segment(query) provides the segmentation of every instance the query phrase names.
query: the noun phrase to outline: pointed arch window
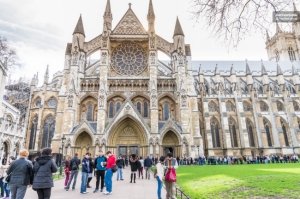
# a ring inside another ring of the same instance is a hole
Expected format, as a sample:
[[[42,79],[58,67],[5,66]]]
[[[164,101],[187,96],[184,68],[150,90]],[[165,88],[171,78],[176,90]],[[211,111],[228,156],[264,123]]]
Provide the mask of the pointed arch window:
[[[53,97],[52,97],[48,100],[47,105],[48,103],[48,107],[52,108],[56,108],[57,106],[57,100]]]
[[[41,98],[39,96],[35,101],[35,107],[40,108],[41,106]]]
[[[148,104],[148,102],[144,102],[144,116],[145,118],[149,117]]]
[[[294,111],[300,111],[300,108],[298,102],[294,101],[293,102]]]
[[[219,108],[217,104],[215,102],[211,101],[208,106],[209,111],[212,112],[219,112]]]
[[[51,116],[53,115],[49,116],[45,119],[43,129],[43,135],[42,144],[42,148],[49,147],[50,147],[52,139],[54,135],[55,127],[55,120],[53,116]]]
[[[211,128],[212,140],[213,144],[212,142],[214,148],[219,147],[221,147],[220,139],[220,135],[218,122],[214,119],[211,122]]]
[[[281,124],[283,135],[284,136],[285,146],[289,146],[289,141],[287,132],[287,128],[285,123],[282,119],[281,122]]]
[[[235,111],[235,107],[233,103],[231,101],[227,101],[226,104],[226,110],[229,112],[234,112]]]
[[[249,144],[250,147],[255,147],[255,142],[254,137],[253,126],[252,122],[248,119],[246,121],[246,126],[248,134]]]
[[[137,106],[136,104],[138,112],[141,114],[142,112],[142,107],[141,102],[137,102]]]
[[[245,101],[243,103],[243,107],[244,111],[252,111],[252,105],[249,103]]]
[[[170,116],[170,106],[168,102],[165,102],[163,105],[163,120],[168,120]]]
[[[269,122],[266,120],[264,120],[264,126],[266,134],[268,146],[271,147],[272,145],[271,131]]]
[[[263,101],[260,101],[260,110],[263,112],[267,112],[269,109],[268,105]]]
[[[109,118],[113,118],[114,116],[114,102],[111,101],[109,104]]]
[[[296,61],[296,58],[295,53],[292,47],[290,46],[289,48],[288,46],[288,50],[289,58],[291,62]]]
[[[231,140],[231,147],[238,147],[238,139],[236,129],[236,125],[235,121],[231,118],[229,120],[229,128]]]
[[[88,104],[87,111],[87,119],[86,117],[87,121],[93,121],[93,111],[94,109],[93,104]]]
[[[280,111],[284,111],[284,107],[282,102],[278,101],[276,102],[277,108],[277,110]]]
[[[116,107],[116,113],[120,110],[121,106],[121,102],[117,102]]]
[[[31,123],[30,136],[29,145],[29,149],[34,149],[34,147],[36,140],[36,135],[38,120],[38,116],[35,116],[32,121]]]

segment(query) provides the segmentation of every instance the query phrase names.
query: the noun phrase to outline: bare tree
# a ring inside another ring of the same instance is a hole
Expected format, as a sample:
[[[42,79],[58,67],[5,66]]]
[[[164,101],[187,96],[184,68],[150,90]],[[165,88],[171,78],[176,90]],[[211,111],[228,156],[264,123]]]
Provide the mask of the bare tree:
[[[272,22],[272,11],[284,11],[291,10],[293,4],[293,0],[193,0],[193,15],[198,21],[203,18],[205,19],[208,26],[218,37],[224,38],[226,42],[236,47],[240,41],[247,35],[251,32],[258,31],[264,32],[269,27]]]
[[[0,66],[1,70],[3,70],[5,74],[6,72],[6,71],[16,64],[16,54],[15,50],[12,49],[9,45],[6,38],[0,36]]]

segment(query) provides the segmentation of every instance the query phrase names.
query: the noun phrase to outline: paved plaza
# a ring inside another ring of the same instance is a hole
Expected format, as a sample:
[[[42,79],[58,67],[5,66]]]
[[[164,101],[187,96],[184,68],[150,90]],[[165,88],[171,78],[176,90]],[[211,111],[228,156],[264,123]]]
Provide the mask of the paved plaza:
[[[95,186],[96,179],[94,177],[90,184],[93,187],[88,189],[89,194],[80,194],[81,173],[80,175],[79,173],[76,185],[76,188],[73,192],[72,190],[66,191],[64,189],[64,180],[55,181],[55,185],[52,190],[52,194],[51,199],[91,199],[98,198],[121,199],[156,199],[157,197],[156,193],[157,185],[156,179],[154,179],[151,173],[151,180],[139,179],[137,177],[136,183],[130,183],[130,168],[128,167],[123,171],[124,177],[124,181],[116,181],[116,173],[114,174],[113,179],[113,188],[112,195],[105,195],[101,192],[93,193]],[[37,193],[30,188],[29,188],[25,197],[25,199],[37,199]],[[162,191],[162,196],[165,197],[165,192],[164,187]]]

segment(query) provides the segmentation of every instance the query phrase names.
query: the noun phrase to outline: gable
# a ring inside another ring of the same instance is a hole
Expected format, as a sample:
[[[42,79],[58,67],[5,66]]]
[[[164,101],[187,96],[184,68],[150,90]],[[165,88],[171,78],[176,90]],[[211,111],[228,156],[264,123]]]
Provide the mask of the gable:
[[[147,33],[141,23],[138,19],[130,7],[113,31],[112,34],[119,35],[136,35],[147,34]]]

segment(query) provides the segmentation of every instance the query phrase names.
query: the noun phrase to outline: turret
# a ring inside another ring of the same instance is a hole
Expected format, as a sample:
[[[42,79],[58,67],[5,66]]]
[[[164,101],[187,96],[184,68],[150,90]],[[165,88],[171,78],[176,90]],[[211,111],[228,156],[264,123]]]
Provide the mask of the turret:
[[[176,50],[183,53],[184,55],[185,53],[185,46],[184,35],[181,25],[179,21],[179,19],[177,16],[175,28],[173,36],[173,40],[175,49]]]
[[[232,83],[236,83],[237,81],[236,76],[236,72],[233,66],[233,65],[232,63],[230,70],[230,79]]]
[[[261,70],[262,82],[264,87],[268,87],[269,81],[268,74],[262,61],[261,62]]]
[[[110,0],[107,0],[107,2],[103,18],[104,18],[104,23],[103,27],[106,27],[108,31],[111,31],[112,29],[112,21],[113,19],[111,9]]]
[[[149,2],[148,15],[147,13],[148,26],[148,30],[149,34],[151,33],[155,33],[155,15],[153,7],[152,0],[150,0]]]
[[[83,49],[83,45],[85,40],[85,35],[82,19],[81,14],[79,18],[76,26],[73,33],[72,49],[72,53],[77,52],[79,52],[81,48],[82,49]]]
[[[46,86],[49,82],[49,65],[47,65],[47,66],[44,77],[44,83]]]
[[[251,73],[251,71],[248,63],[246,59],[246,80],[248,87],[252,87],[253,83],[252,71]]]
[[[204,84],[204,75],[203,70],[201,65],[200,64],[198,74],[199,78],[199,82],[200,84]]]

